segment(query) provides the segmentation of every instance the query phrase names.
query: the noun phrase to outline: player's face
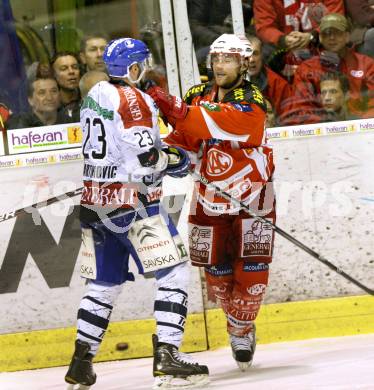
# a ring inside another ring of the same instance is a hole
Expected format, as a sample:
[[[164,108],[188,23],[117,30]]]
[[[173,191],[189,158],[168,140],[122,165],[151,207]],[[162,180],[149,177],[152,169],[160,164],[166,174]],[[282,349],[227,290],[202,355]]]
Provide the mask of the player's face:
[[[328,28],[320,33],[320,41],[325,50],[335,53],[339,54],[338,53],[345,48],[349,41],[349,36],[350,38],[349,32],[344,32],[339,30],[335,28]]]
[[[240,74],[241,64],[239,55],[229,54],[213,54],[211,58],[212,65],[215,81],[218,86],[222,88],[231,88],[232,84],[237,80]]]
[[[52,79],[39,79],[33,82],[33,95],[29,99],[30,106],[32,107],[34,112],[41,113],[48,113],[56,111],[60,105],[60,96],[58,86],[56,81]]]
[[[260,44],[255,41],[251,43],[251,44],[253,48],[253,54],[249,57],[248,62],[248,71],[247,73],[251,76],[256,76],[260,73],[262,66],[262,57]]]
[[[68,55],[59,57],[54,63],[53,67],[55,74],[56,79],[58,84],[63,88],[69,90],[73,90],[78,88],[80,76],[80,72],[78,63],[75,57]]]
[[[129,74],[130,78],[127,79],[130,84],[135,86],[133,81],[131,80],[137,80],[139,77],[141,71],[138,64],[136,63],[131,66],[129,70]]]
[[[329,112],[337,112],[343,107],[345,98],[344,93],[341,87],[339,80],[327,80],[320,83],[322,105],[325,110]]]
[[[93,38],[88,40],[87,40],[86,44],[85,49],[81,54],[81,61],[87,66],[87,70],[91,70],[104,71],[107,69],[103,60],[103,54],[106,46],[108,42],[103,38]]]

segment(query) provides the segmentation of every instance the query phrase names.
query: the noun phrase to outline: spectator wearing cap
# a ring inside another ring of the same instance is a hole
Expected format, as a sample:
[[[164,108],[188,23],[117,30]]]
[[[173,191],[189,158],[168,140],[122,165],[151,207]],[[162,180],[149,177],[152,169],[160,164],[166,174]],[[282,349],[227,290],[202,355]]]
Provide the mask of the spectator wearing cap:
[[[60,109],[60,98],[59,89],[56,80],[47,75],[46,77],[41,77],[30,81],[28,87],[28,101],[32,111],[27,113],[23,113],[18,115],[12,115],[8,120],[6,125],[7,129],[12,129],[36,127],[71,122],[70,118],[66,115],[65,111]]]
[[[262,47],[262,43],[256,36],[249,36],[248,39],[253,49],[253,53],[248,60],[248,69],[247,73],[249,77],[249,80],[258,86],[265,98],[267,98],[270,102],[276,117],[281,114],[289,99],[292,95],[292,87],[285,79],[273,71],[263,63]]]
[[[65,109],[67,114],[74,122],[78,122],[80,118],[79,112],[81,99],[79,89],[80,72],[78,60],[75,54],[71,52],[60,52],[55,55],[51,62],[51,64],[55,77],[60,89],[61,100],[63,108]]]
[[[353,23],[353,30],[351,36],[351,40],[357,47],[358,52],[374,57],[374,0],[345,0],[347,12]]]
[[[322,18],[320,26],[320,39],[323,49],[320,54],[306,61],[298,67],[294,79],[294,96],[291,110],[286,115],[287,119],[285,124],[300,123],[307,123],[311,121],[310,116],[320,108],[320,82],[323,74],[330,71],[337,71],[347,76],[349,84],[349,95],[348,108],[352,114],[358,117],[372,117],[374,113],[373,101],[374,97],[374,60],[368,56],[360,54],[351,49],[347,46],[350,36],[350,25],[348,21],[344,16],[337,14],[329,14]]]
[[[105,64],[103,60],[103,55],[105,48],[108,43],[108,39],[106,37],[99,35],[90,35],[84,37],[81,42],[81,47],[79,55],[80,60],[82,64],[86,66],[86,71],[99,71],[106,72],[106,68]]]
[[[305,59],[310,57],[317,53],[316,48],[318,41],[318,27],[322,17],[329,13],[335,13],[344,14],[345,10],[343,0],[324,0],[304,1],[296,0],[292,1],[276,0],[254,0],[254,17],[256,32],[257,35],[265,45],[271,45],[288,53],[284,57],[285,66],[282,70],[283,75],[291,79],[298,65]]]

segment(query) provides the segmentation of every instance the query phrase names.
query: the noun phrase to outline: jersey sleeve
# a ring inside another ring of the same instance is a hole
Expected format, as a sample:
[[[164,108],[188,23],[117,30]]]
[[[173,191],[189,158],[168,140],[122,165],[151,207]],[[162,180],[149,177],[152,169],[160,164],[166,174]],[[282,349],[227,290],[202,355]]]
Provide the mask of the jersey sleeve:
[[[177,145],[190,152],[196,153],[199,151],[201,144],[203,140],[199,136],[189,134],[174,129],[164,140],[167,144],[172,145]],[[182,99],[189,105],[193,105],[193,99],[201,95],[208,84],[205,83],[203,84],[195,85],[188,90]]]
[[[192,136],[203,140],[213,138],[223,140],[247,142],[252,146],[258,146],[263,143],[265,134],[264,130],[265,114],[264,110],[258,105],[253,103],[213,103],[201,102],[199,106],[189,106],[188,115],[182,120],[177,120],[175,128],[178,132],[186,136]]]

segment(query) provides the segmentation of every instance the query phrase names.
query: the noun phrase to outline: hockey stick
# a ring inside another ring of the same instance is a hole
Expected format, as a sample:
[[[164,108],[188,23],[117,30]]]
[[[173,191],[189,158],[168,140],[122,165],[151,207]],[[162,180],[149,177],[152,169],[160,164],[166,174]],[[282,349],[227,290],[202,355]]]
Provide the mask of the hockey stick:
[[[0,214],[0,222],[6,221],[16,217],[23,214],[30,213],[30,210],[45,207],[55,203],[59,201],[65,200],[67,198],[72,198],[81,194],[84,187],[80,187],[72,191],[67,192],[59,195],[37,203],[21,208]],[[159,182],[158,180],[153,184],[158,184]]]
[[[59,201],[65,200],[67,198],[71,198],[79,195],[83,192],[83,187],[71,191],[48,199],[47,200],[32,204],[32,205],[17,209],[6,213],[0,214],[0,222],[6,221],[16,217],[25,213],[30,213],[30,210],[48,206]]]
[[[240,201],[232,197],[231,195],[209,181],[202,176],[194,172],[191,172],[191,175],[196,178],[199,182],[212,188],[221,196],[226,199],[237,204],[250,215],[255,218],[266,224],[270,225],[273,230],[280,235],[328,267],[332,270],[363,290],[369,294],[374,296],[374,290],[364,285],[360,282],[349,275],[341,269],[319,254],[304,244],[276,225],[264,218],[255,214],[247,205]]]
[[[81,194],[84,187],[80,187],[72,191],[67,192],[40,202],[21,208],[4,213],[0,215],[0,222],[6,221],[16,217],[23,214],[30,213],[30,210],[45,207],[55,203],[59,201],[65,200],[67,198],[72,198]]]

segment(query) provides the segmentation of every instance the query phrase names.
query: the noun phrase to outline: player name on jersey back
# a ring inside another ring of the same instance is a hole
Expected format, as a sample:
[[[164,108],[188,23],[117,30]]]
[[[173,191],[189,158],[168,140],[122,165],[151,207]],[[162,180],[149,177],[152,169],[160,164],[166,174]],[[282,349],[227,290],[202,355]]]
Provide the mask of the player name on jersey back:
[[[108,166],[92,165],[85,163],[84,165],[83,176],[88,179],[112,179],[116,178],[117,168],[119,167],[115,166]]]

